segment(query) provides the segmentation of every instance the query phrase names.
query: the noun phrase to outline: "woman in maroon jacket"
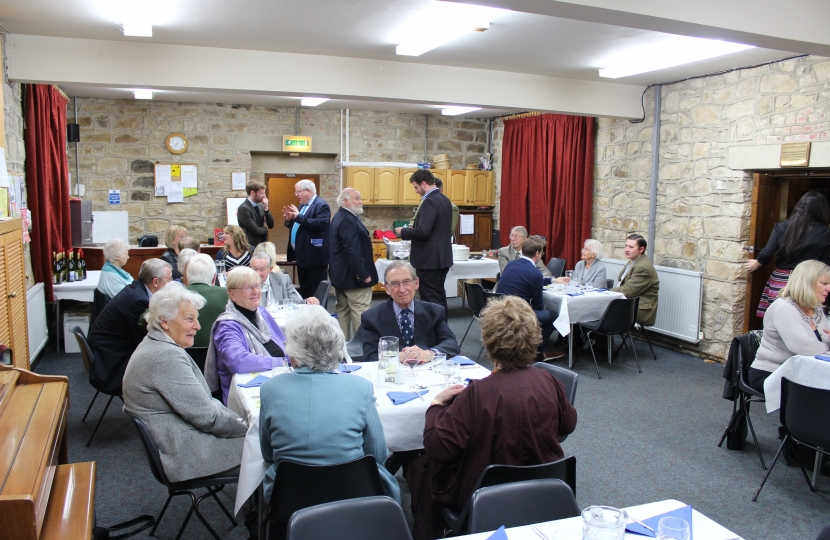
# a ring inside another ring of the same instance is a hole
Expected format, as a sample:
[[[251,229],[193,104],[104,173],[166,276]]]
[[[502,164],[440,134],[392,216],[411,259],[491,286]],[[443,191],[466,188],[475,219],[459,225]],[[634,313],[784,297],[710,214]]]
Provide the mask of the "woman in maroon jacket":
[[[483,343],[494,366],[493,374],[484,379],[472,382],[466,387],[455,385],[439,393],[426,412],[424,439],[425,454],[417,458],[407,470],[406,478],[411,490],[415,540],[442,536],[443,521],[439,509],[445,505],[459,511],[466,504],[481,473],[489,464],[532,465],[555,461],[565,456],[559,444],[559,437],[573,432],[576,425],[576,411],[568,401],[562,384],[545,371],[532,368],[542,336],[534,312],[524,300],[514,297],[506,297],[489,304],[481,314],[481,332]]]

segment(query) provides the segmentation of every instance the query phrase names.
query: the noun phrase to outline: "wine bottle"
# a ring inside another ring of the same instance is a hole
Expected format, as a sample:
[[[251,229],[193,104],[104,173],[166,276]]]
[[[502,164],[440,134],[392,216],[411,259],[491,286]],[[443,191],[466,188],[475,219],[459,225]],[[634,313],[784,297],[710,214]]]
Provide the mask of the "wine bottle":
[[[79,247],[78,252],[77,271],[78,275],[77,280],[80,281],[87,279],[86,270],[86,265],[85,261],[83,257],[83,249]]]
[[[59,261],[60,283],[66,283],[66,262],[64,253],[61,250],[58,254]]]
[[[67,282],[74,282],[76,278],[76,266],[74,258],[74,253],[72,249],[67,250]]]
[[[60,283],[60,274],[57,253],[53,251],[52,270],[52,282],[54,286]]]

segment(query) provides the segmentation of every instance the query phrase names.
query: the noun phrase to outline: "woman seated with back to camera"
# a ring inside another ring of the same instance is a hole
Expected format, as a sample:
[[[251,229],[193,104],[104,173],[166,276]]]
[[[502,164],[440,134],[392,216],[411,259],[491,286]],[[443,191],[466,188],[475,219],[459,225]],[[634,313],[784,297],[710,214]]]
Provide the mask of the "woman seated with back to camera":
[[[363,377],[339,373],[339,366],[345,339],[337,322],[320,306],[305,309],[288,323],[286,329],[286,350],[296,370],[267,380],[260,388],[260,442],[263,459],[268,463],[264,484],[265,499],[270,499],[275,477],[275,464],[282,459],[313,465],[327,465],[346,462],[368,455],[374,456],[385,494],[400,503],[400,489],[396,480],[383,465],[388,455],[384,433],[377,410],[372,383]]]
[[[240,465],[244,439],[248,429],[236,415],[212,397],[202,373],[184,349],[193,346],[194,337],[199,328],[198,311],[206,302],[201,296],[184,288],[181,284],[173,282],[156,292],[150,300],[147,318],[148,332],[131,357],[123,378],[123,398],[125,411],[142,420],[159,449],[163,468],[168,478],[174,482],[231,471]]]
[[[241,266],[233,269],[227,276],[228,303],[225,312],[219,315],[213,326],[205,364],[205,377],[212,391],[222,390],[223,402],[227,403],[228,392],[234,374],[270,370],[274,367],[286,365],[284,334],[267,310],[259,306],[261,288],[260,279],[257,273],[249,267]]]
[[[572,280],[582,285],[590,285],[595,288],[605,288],[607,284],[606,281],[606,267],[600,260],[603,256],[603,246],[599,241],[592,239],[587,239],[581,251],[581,259],[575,266],[572,277]]]
[[[749,385],[760,392],[764,393],[764,381],[790,357],[796,355],[812,356],[827,352],[830,348],[830,324],[821,307],[830,291],[830,267],[818,260],[808,260],[797,265],[790,275],[786,285],[766,311],[763,321],[763,335],[760,346],[747,374]]]
[[[440,513],[442,505],[461,511],[484,469],[491,464],[534,465],[556,461],[564,457],[558,438],[574,431],[577,418],[575,410],[568,401],[563,385],[548,372],[532,367],[541,338],[541,331],[534,312],[527,302],[517,297],[508,296],[491,302],[482,312],[480,320],[482,341],[494,366],[492,374],[484,379],[471,381],[468,386],[454,385],[440,392],[427,409],[424,433],[425,454],[415,459],[406,472],[406,479],[411,490],[415,540],[441,536],[444,523]]]

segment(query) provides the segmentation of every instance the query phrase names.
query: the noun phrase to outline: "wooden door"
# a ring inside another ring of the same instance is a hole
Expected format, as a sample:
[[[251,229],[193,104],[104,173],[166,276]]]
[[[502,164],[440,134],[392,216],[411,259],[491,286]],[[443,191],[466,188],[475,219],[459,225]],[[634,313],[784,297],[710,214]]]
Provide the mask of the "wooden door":
[[[10,316],[8,297],[9,291],[7,284],[7,274],[12,268],[9,264],[6,254],[5,245],[9,234],[0,234],[0,342],[12,348]]]
[[[416,206],[420,204],[421,197],[414,189],[410,181],[411,176],[419,169],[401,169],[399,173],[399,181],[398,204],[403,205],[412,205]]]
[[[375,195],[376,169],[371,167],[359,167],[347,167],[345,173],[345,187],[351,187],[359,191],[364,205],[370,205],[375,204]]]
[[[386,247],[384,243],[373,243],[373,257],[374,261],[385,258],[386,256]],[[373,292],[384,292],[386,287],[380,282],[373,287]],[[382,279],[382,275],[378,277]]]
[[[469,193],[470,197],[469,204],[477,206],[490,206],[494,205],[493,196],[494,187],[493,174],[491,171],[472,170],[468,172]]]
[[[786,218],[786,198],[782,200],[782,183],[780,179],[755,172],[753,176],[754,181],[751,206],[750,236],[748,245],[744,248],[747,252],[748,258],[756,258],[769,238],[775,223]],[[746,292],[747,301],[745,306],[744,323],[744,332],[754,329],[763,329],[763,319],[755,316],[765,284],[773,270],[774,264],[770,263],[747,275]],[[784,214],[782,217],[782,205]]]
[[[16,230],[2,235],[2,270],[5,274],[3,278],[5,282],[5,293],[0,299],[0,304],[6,304],[2,310],[6,312],[8,318],[0,318],[0,326],[7,326],[8,337],[4,343],[13,349],[14,366],[29,370],[28,332],[26,308],[26,290],[24,272],[22,237],[22,230]]]
[[[400,168],[375,168],[374,193],[374,204],[387,205],[393,205],[398,204],[399,195],[398,195],[400,184]]]
[[[266,193],[269,200],[269,208],[275,220],[275,227],[268,232],[268,240],[274,243],[279,257],[287,253],[290,232],[288,228],[284,226],[284,220],[282,216],[282,208],[292,204],[299,207],[299,202],[294,192],[294,186],[299,180],[306,179],[312,180],[317,188],[318,194],[320,190],[320,174],[315,174],[268,173],[264,175],[266,186]]]
[[[444,194],[455,204],[459,206],[467,206],[469,197],[467,191],[467,170],[447,170],[447,177],[445,181],[445,185]]]

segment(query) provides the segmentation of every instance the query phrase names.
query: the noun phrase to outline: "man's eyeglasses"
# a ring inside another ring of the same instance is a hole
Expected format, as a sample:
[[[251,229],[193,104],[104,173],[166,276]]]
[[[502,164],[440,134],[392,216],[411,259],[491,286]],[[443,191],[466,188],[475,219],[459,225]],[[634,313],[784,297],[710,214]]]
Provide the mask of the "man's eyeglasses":
[[[526,238],[526,236],[518,234],[513,234],[509,235],[509,238]]]
[[[411,286],[415,283],[415,279],[405,279],[407,280],[399,281],[387,282],[386,284],[389,288],[393,289],[397,289],[403,286],[407,288]]]
[[[247,286],[243,287],[233,288],[230,290],[242,290],[246,292],[246,293],[250,293],[254,291],[260,291],[261,289],[261,283],[256,285]]]
[[[298,195],[304,191],[308,191],[308,189],[301,189],[299,190],[295,190],[295,195]]]

